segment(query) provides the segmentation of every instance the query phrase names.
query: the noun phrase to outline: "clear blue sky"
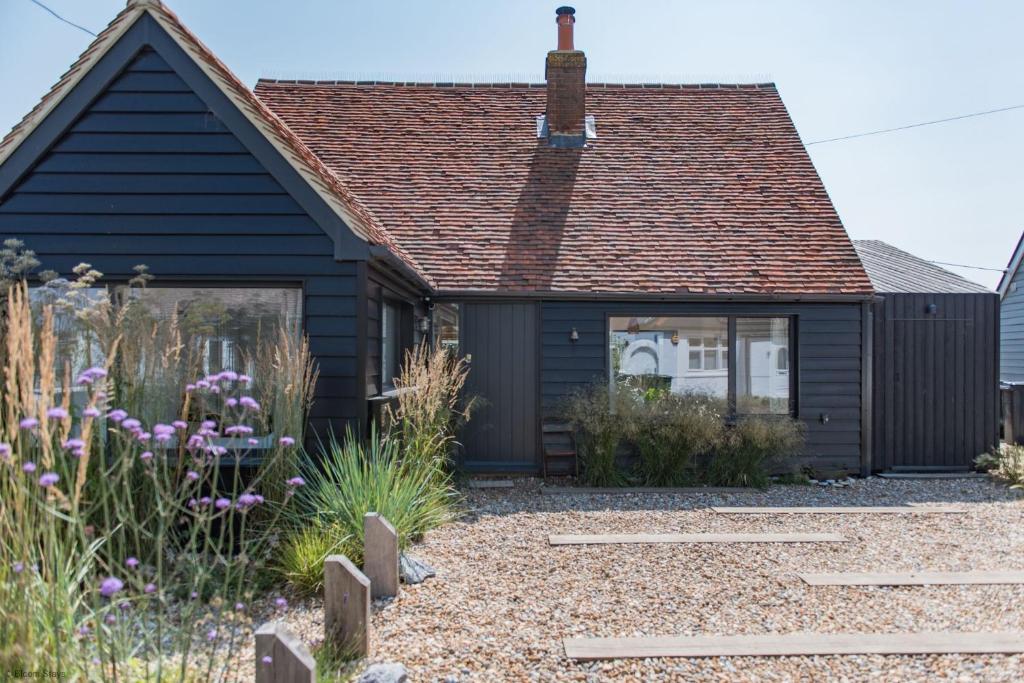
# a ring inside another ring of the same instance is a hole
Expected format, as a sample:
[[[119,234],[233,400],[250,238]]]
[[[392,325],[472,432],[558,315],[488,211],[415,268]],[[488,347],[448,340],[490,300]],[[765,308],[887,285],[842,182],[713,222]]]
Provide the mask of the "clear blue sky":
[[[775,80],[802,136],[807,141],[1024,103],[1024,51],[1019,48],[1024,2],[918,0],[800,1],[655,1],[577,0],[576,44],[587,53],[590,78],[683,80]],[[323,0],[169,0],[170,8],[250,86],[261,76],[341,78],[358,74],[398,77],[420,74],[441,79],[521,74],[542,81],[544,55],[555,43],[554,0],[451,0],[426,2]],[[1024,109],[892,134],[808,148],[851,237],[883,239],[924,258],[1002,268],[1024,226]],[[59,22],[28,0],[0,0],[0,129],[9,130],[89,44],[90,36]],[[67,18],[98,32],[123,5],[123,0],[43,0]],[[997,272],[957,271],[991,287],[998,281]]]

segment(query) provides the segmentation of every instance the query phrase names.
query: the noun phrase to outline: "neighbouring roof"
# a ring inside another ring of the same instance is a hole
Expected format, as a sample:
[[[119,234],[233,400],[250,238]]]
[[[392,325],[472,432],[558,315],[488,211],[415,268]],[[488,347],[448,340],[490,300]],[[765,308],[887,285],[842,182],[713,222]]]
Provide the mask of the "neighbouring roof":
[[[428,284],[433,284],[414,258],[396,242],[363,202],[271,111],[192,33],[181,22],[178,17],[158,0],[129,0],[127,5],[94,40],[78,59],[41,100],[0,142],[0,165],[4,162],[131,26],[142,16],[147,13],[160,24],[185,52],[189,54],[212,81],[267,138],[299,174],[357,235],[369,243],[386,247]]]
[[[876,290],[881,293],[992,293],[989,289],[880,240],[855,240],[854,245]]]
[[[587,85],[586,112],[595,117],[597,136],[583,149],[553,149],[537,136],[536,116],[545,113],[545,85],[312,82],[260,80],[254,91],[361,200],[444,291],[576,292],[767,295],[870,295],[872,286],[774,85],[669,86]]]

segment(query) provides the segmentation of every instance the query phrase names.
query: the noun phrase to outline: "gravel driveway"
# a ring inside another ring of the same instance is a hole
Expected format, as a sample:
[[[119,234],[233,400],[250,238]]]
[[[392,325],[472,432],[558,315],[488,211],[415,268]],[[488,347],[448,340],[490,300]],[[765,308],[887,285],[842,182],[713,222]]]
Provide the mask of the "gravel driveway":
[[[985,480],[901,481],[870,479],[843,490],[791,485],[738,494],[540,496],[538,480],[520,480],[514,489],[468,490],[465,519],[431,533],[413,552],[437,568],[438,577],[404,591],[396,602],[378,606],[373,617],[375,660],[404,662],[414,681],[793,680],[1024,680],[1024,656],[860,656],[628,660],[579,664],[563,657],[562,637],[823,632],[906,632],[934,630],[1024,630],[1024,586],[808,587],[795,576],[796,572],[915,570],[1024,569],[1024,500]],[[737,532],[832,531],[850,538],[849,543],[810,544],[594,546],[549,547],[548,533],[644,532]],[[909,502],[966,503],[970,512],[959,515],[716,515],[706,509],[712,505],[897,505]],[[310,612],[298,609],[288,617],[303,631],[303,613],[318,621],[316,605]]]

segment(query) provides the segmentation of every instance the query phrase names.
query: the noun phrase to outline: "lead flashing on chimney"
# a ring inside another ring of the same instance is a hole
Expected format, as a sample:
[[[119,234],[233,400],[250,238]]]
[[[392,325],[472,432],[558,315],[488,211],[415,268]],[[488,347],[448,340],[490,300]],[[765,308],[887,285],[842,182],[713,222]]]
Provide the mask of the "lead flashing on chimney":
[[[536,138],[570,138],[574,140],[584,140],[583,144],[566,145],[552,143],[552,146],[561,147],[569,146],[574,147],[584,146],[586,140],[593,139],[597,139],[596,124],[596,119],[594,115],[585,115],[585,132],[584,136],[569,135],[550,135],[545,115],[536,115]]]

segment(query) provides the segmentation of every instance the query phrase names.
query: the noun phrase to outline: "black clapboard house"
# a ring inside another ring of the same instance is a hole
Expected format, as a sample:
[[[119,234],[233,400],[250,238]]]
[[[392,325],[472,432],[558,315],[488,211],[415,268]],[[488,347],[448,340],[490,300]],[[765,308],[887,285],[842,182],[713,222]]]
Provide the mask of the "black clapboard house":
[[[250,91],[158,0],[132,0],[0,146],[0,235],[22,239],[48,267],[66,276],[82,260],[105,272],[108,283],[126,280],[141,262],[158,278],[146,289],[160,311],[180,310],[196,301],[220,301],[237,314],[209,343],[210,365],[230,365],[235,341],[257,319],[284,319],[308,335],[321,372],[311,423],[320,432],[365,426],[389,393],[404,350],[430,337],[471,359],[470,390],[487,400],[462,439],[467,470],[535,473],[541,466],[542,425],[565,395],[578,386],[633,374],[675,391],[702,391],[726,398],[734,413],[790,414],[808,425],[805,461],[818,468],[866,472],[890,465],[873,456],[872,426],[881,419],[872,364],[877,340],[875,291],[773,84],[587,84],[585,54],[573,48],[573,10],[557,10],[558,47],[546,55],[545,83],[435,83],[260,80]]]

